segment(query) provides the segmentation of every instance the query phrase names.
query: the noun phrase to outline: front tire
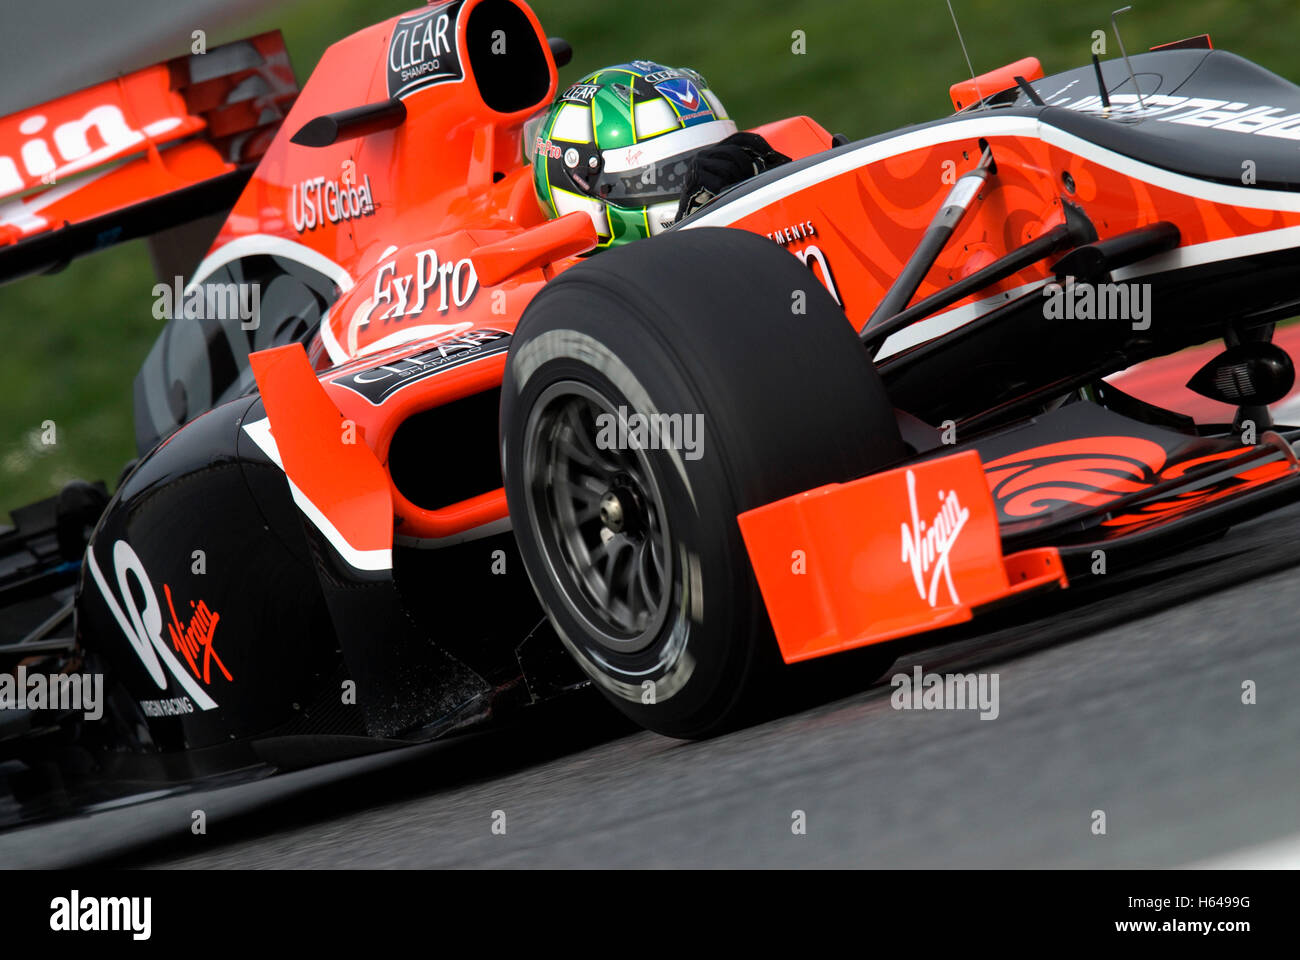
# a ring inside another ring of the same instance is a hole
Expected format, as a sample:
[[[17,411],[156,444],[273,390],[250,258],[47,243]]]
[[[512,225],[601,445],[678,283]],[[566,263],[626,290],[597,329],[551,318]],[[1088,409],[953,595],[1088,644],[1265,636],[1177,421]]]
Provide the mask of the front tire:
[[[611,250],[566,271],[531,301],[515,333],[502,389],[502,447],[506,489],[514,530],[531,581],[563,644],[616,707],[647,729],[678,737],[706,736],[743,719],[779,670],[780,658],[735,517],[746,510],[828,482],[843,482],[880,469],[905,455],[892,410],[875,370],[838,304],[795,257],[756,234],[730,229],[692,229]]]

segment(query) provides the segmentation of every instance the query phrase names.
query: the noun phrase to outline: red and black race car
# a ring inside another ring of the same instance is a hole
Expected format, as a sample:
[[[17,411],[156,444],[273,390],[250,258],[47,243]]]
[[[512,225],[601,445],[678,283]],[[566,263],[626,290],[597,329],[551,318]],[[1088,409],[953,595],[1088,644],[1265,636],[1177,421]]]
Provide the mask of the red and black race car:
[[[176,307],[134,383],[138,455],[113,494],[84,483],[14,513],[15,527],[0,536],[1,669],[105,682],[103,716],[35,709],[0,712],[0,757],[77,770],[102,782],[186,781],[222,772],[282,769],[462,731],[589,682],[646,729],[699,737],[740,721],[802,661],[851,651],[864,682],[888,669],[901,641],[967,622],[1024,597],[1080,588],[1300,497],[1294,429],[1273,424],[1269,408],[1293,388],[1292,360],[1272,339],[1275,324],[1300,312],[1300,87],[1200,38],[1047,77],[1033,58],[953,86],[954,115],[851,143],[798,116],[756,128],[789,162],[732,189],[659,236],[600,252],[592,219],[580,210],[548,221],[533,191],[526,126],[553,99],[567,50],[516,0],[450,0],[378,24],[333,45],[300,92],[275,33],[169,62],[0,120],[0,276],[41,272],[111,242],[160,233],[190,280],[162,293]],[[1108,376],[1209,340],[1224,342],[1191,385],[1236,411],[1232,422],[1204,423],[1125,393]]]

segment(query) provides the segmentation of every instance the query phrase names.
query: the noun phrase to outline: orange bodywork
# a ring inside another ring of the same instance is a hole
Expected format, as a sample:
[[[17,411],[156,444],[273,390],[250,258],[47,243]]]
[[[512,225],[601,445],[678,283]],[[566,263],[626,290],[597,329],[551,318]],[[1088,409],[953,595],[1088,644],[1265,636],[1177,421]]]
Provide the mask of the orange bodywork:
[[[314,511],[325,518],[337,533],[336,543],[349,557],[366,556],[372,569],[383,569],[390,565],[392,506],[387,475],[369,448],[355,438],[355,432],[319,383],[301,344],[292,344],[253,354],[250,359],[267,416],[273,425],[272,434],[282,467],[292,484],[294,498],[305,511]]]
[[[340,294],[320,323],[325,363],[316,370],[343,416],[356,423],[360,439],[384,465],[397,427],[412,415],[501,385],[504,353],[419,381],[376,406],[335,383],[349,371],[396,361],[479,328],[512,332],[527,304],[549,279],[596,245],[590,219],[577,213],[549,223],[537,201],[521,146],[525,121],[554,98],[558,73],[547,53],[548,84],[535,103],[507,114],[494,110],[481,98],[468,52],[465,25],[482,0],[464,0],[463,4],[437,4],[424,11],[459,9],[454,36],[464,77],[404,96],[405,119],[393,128],[315,148],[292,144],[291,136],[316,117],[389,99],[386,64],[392,38],[417,11],[367,28],[330,46],[284,122],[285,135],[275,139],[197,272],[198,276],[242,252],[272,252],[329,265]],[[504,489],[498,488],[436,510],[422,509],[389,482],[397,534],[435,540],[469,531],[507,516]],[[830,147],[831,136],[809,117],[795,117],[756,128],[780,151],[799,159]],[[519,4],[542,47],[546,35],[531,10]]]
[[[493,354],[471,363],[448,370],[394,394],[392,399],[377,407],[335,382],[358,368],[373,368],[406,356],[410,350],[398,349],[385,354],[381,353],[331,371],[324,383],[326,393],[344,417],[366,430],[365,442],[385,465],[393,437],[400,424],[416,413],[493,389],[502,383],[506,360],[505,352]],[[388,483],[398,534],[427,539],[445,538],[506,517],[508,513],[504,489],[498,488],[436,510],[424,509],[411,502],[389,478]]]
[[[1003,557],[997,513],[979,457],[973,450],[896,469],[843,484],[831,484],[742,513],[738,521],[785,662],[795,662],[969,621],[977,608],[1038,588],[1068,585],[1057,551],[1048,547]]]
[[[1040,61],[1034,57],[1028,57],[971,79],[961,81],[950,86],[949,93],[955,110],[959,111],[983,99],[1016,85],[1016,77],[1019,76],[1027,81],[1033,81],[1044,76]]]
[[[1163,220],[1178,223],[1184,247],[1300,227],[1300,213],[1201,199],[1137,178],[1029,135],[986,136],[987,140],[999,167],[917,291],[916,302],[979,270],[1063,222],[1062,195],[1086,209],[1103,239]],[[767,235],[791,225],[811,222],[813,230],[787,246],[812,266],[858,328],[866,322],[922,237],[951,186],[952,178],[974,168],[979,156],[975,138],[958,135],[962,122],[953,121],[950,141],[900,152],[789,193],[756,211],[713,221]],[[1043,260],[955,304],[953,310],[997,299],[1053,277],[1050,262]],[[931,318],[906,331],[923,339]],[[1061,188],[1064,173],[1075,187],[1072,195]]]
[[[396,126],[311,149],[292,143],[290,137],[316,117],[388,100],[389,43],[415,13],[365,29],[329,48],[212,247],[207,266],[222,263],[234,251],[271,252],[328,264],[340,291],[321,323],[318,373],[327,394],[384,467],[398,426],[416,413],[499,387],[506,362],[503,352],[430,376],[373,404],[338,383],[352,371],[394,364],[474,331],[490,329],[509,335],[534,294],[594,244],[590,224],[579,213],[548,223],[536,200],[522,145],[526,121],[554,98],[558,73],[548,52],[546,86],[535,102],[507,114],[492,110],[479,94],[463,26],[482,0],[425,7],[458,11],[455,39],[464,77],[402,97],[406,118]],[[1084,207],[1103,239],[1161,219],[1176,221],[1188,246],[1300,226],[1300,214],[1195,197],[1137,177],[1095,150],[1086,156],[1042,137],[1033,123],[974,115],[940,128],[906,131],[884,142],[879,157],[819,177],[753,209],[731,203],[709,221],[769,236],[803,260],[860,328],[916,247],[955,178],[976,165],[982,141],[990,145],[999,167],[915,294],[920,300],[1064,222],[1063,198]],[[795,660],[969,619],[972,609],[1021,591],[1065,580],[1051,550],[1003,557],[988,483],[973,452],[911,467],[919,484],[943,482],[972,513],[950,562],[958,600],[919,598],[908,566],[887,559],[900,551],[898,524],[906,514],[881,503],[905,507],[905,470],[815,491],[745,514],[741,523],[787,659]],[[435,540],[464,533],[508,516],[503,489],[489,490],[434,511],[415,504],[389,479],[394,524],[398,535]],[[797,160],[827,150],[832,139],[814,120],[799,116],[754,128],[778,150]],[[1043,74],[1037,60],[1029,58],[952,88],[960,108],[978,85],[985,96]],[[1041,261],[953,305],[951,313],[1012,295],[1053,276]],[[791,576],[792,529],[817,546],[817,571]],[[866,557],[880,555],[885,573],[869,582],[860,573]],[[520,5],[540,45],[546,37],[533,12]],[[924,340],[929,319],[906,333]],[[851,538],[831,538],[834,529],[855,531]]]
[[[252,157],[262,159],[192,279],[197,283],[244,258],[270,256],[324,276],[333,287],[309,351],[297,344],[250,354],[271,440],[299,503],[342,551],[378,570],[396,535],[436,542],[508,518],[505,491],[492,488],[434,510],[416,505],[392,480],[388,457],[398,427],[416,414],[499,388],[509,339],[532,296],[597,243],[590,219],[580,212],[548,222],[537,200],[524,148],[526,123],[556,95],[558,75],[542,26],[526,4],[516,7],[540,53],[526,101],[495,110],[476,76],[467,23],[488,0],[443,0],[360,31],[328,48],[302,92],[294,90],[277,34],[253,39],[263,58],[264,98],[229,101],[241,74],[186,85],[173,61],[0,120],[0,144],[22,144],[22,166],[0,155],[0,246],[225,173]],[[1204,184],[1080,140],[1033,118],[978,111],[842,148],[823,163],[802,165],[717,201],[683,226],[729,226],[767,236],[803,260],[860,330],[917,248],[958,177],[974,169],[986,146],[997,164],[914,295],[919,301],[984,268],[1065,221],[1065,202],[1083,209],[1102,240],[1163,220],[1177,224],[1183,249],[1300,229],[1300,206],[1268,207],[1267,191]],[[972,450],[805,492],[742,514],[738,521],[785,660],[792,662],[968,621],[979,608],[1028,591],[1068,585],[1059,553],[1050,547],[1004,555],[998,519],[1033,519],[1045,486],[1070,502],[1109,503],[1168,474],[1159,445],[1121,436],[1098,459],[1095,438],[1068,449],[1034,449],[984,465]],[[963,312],[967,320],[1054,277],[1048,261],[1038,261],[901,332],[914,343],[939,335],[933,324]],[[809,117],[793,117],[753,128],[795,161],[827,151],[832,137]],[[956,108],[1044,74],[1037,59],[1028,58],[950,88]],[[310,122],[376,108],[383,118],[313,147],[292,140]],[[123,133],[81,146],[75,135],[93,109],[121,119]],[[1192,501],[1181,498],[1110,520],[1136,527]],[[268,141],[258,108],[289,108],[281,133]],[[372,383],[396,377],[402,385],[368,394],[353,387],[359,374]],[[1282,469],[1272,465],[1241,475],[1243,484],[1266,483]],[[51,142],[63,153],[50,161],[53,184],[39,181]],[[425,46],[446,42],[437,52],[457,69],[425,57]],[[62,186],[57,179],[84,172],[93,159],[96,172]],[[430,469],[458,470],[453,458]]]

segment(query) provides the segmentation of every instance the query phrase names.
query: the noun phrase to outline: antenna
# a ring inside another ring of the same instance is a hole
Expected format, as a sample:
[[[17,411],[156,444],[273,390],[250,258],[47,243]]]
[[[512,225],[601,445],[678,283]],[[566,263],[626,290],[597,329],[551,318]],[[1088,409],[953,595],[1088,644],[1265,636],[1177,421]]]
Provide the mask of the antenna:
[[[978,84],[973,66],[970,59],[952,4],[952,0],[946,0],[958,37],[961,48],[971,74],[972,82],[981,105],[983,105],[984,98]]]
[[[1099,57],[1095,52],[1092,56],[1092,62],[1098,86],[1101,102],[1104,110],[1108,115],[1110,107],[1110,103],[1101,68]]]
[[[1117,15],[1133,10],[1130,4],[1112,12],[1111,17],[1112,28],[1136,92],[1141,109],[1145,111],[1145,103],[1120,34],[1116,20]]]

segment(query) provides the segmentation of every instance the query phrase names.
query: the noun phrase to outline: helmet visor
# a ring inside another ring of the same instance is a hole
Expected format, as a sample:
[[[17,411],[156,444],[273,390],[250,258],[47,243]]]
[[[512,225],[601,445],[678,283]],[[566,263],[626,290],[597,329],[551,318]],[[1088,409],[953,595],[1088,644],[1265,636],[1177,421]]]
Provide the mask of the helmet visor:
[[[637,207],[677,199],[682,194],[690,167],[690,160],[700,147],[669,158],[631,170],[613,173],[602,172],[593,185],[593,193],[598,198],[622,206]]]
[[[692,157],[703,148],[721,141],[736,131],[735,122],[728,120],[719,120],[693,126],[627,147],[602,151],[599,170],[590,183],[590,196],[622,206],[640,207],[677,199],[684,188]]]

